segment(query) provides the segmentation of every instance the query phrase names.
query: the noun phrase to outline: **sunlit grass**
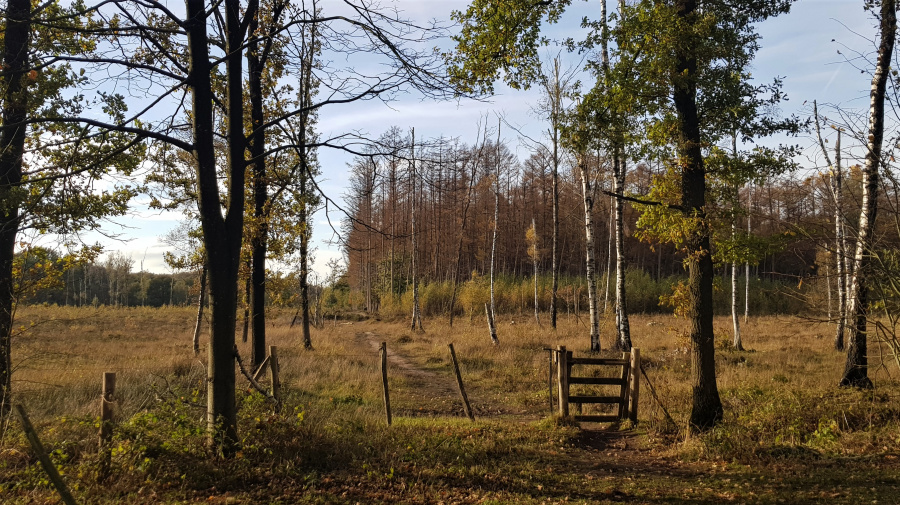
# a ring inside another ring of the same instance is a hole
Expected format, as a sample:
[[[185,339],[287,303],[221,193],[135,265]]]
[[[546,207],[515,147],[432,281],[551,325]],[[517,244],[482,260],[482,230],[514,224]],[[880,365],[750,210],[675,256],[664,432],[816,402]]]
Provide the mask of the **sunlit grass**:
[[[204,441],[206,333],[199,358],[192,355],[190,342],[195,314],[191,308],[140,309],[27,307],[21,310],[13,349],[15,397],[32,415],[55,460],[88,503],[172,503],[230,496],[242,503],[346,502],[477,501],[532,503],[570,499],[594,502],[630,496],[637,501],[697,500],[720,501],[720,488],[696,488],[693,475],[728,470],[731,476],[714,482],[739,500],[767,492],[772,501],[815,502],[834,476],[809,464],[855,457],[868,474],[844,476],[859,489],[834,498],[837,503],[885,496],[898,483],[888,477],[900,438],[900,407],[895,366],[888,356],[881,368],[877,342],[872,342],[874,392],[837,389],[845,356],[832,350],[833,326],[791,317],[752,318],[743,328],[745,352],[730,351],[730,319],[716,319],[718,385],[726,411],[724,422],[706,435],[689,437],[686,430],[690,398],[690,357],[685,321],[665,315],[632,315],[632,335],[659,403],[646,382],[641,387],[640,422],[623,440],[644,452],[623,452],[626,461],[618,461],[616,439],[599,439],[548,416],[548,349],[563,345],[578,355],[586,354],[589,342],[586,314],[562,314],[556,332],[527,314],[498,318],[499,346],[492,346],[483,317],[457,319],[451,329],[446,319],[425,319],[426,333],[409,331],[408,321],[332,320],[312,333],[314,351],[303,350],[299,326],[289,327],[293,313],[271,312],[267,329],[268,343],[278,346],[285,408],[279,414],[238,375],[242,451],[233,462],[211,460]],[[0,443],[0,502],[41,504],[54,496],[14,422]],[[99,409],[101,372],[116,371],[120,418],[114,455],[115,485],[100,485],[93,482],[97,459],[95,420]],[[391,353],[389,380],[394,423],[385,426],[378,347],[383,340]],[[477,423],[464,417],[447,348],[453,342]],[[772,478],[783,465],[807,470],[809,482],[798,476],[791,488],[750,479]],[[601,323],[604,354],[612,355],[613,323],[609,315]],[[664,467],[689,465],[680,478],[654,471],[661,463]],[[623,468],[639,466],[644,476],[633,481],[621,480]],[[245,364],[251,352],[236,336]],[[675,428],[666,423],[663,407],[675,418]]]

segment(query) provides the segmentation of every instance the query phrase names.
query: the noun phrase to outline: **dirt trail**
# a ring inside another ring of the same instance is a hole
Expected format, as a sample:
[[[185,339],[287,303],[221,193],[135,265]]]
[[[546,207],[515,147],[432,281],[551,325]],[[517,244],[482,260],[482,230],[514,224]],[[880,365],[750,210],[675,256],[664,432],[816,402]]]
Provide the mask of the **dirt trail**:
[[[392,405],[399,415],[464,415],[458,390],[453,378],[427,370],[415,364],[406,357],[394,351],[388,346],[387,355],[389,376],[396,380],[398,373],[402,379],[402,385],[391,392]],[[367,347],[377,353],[383,340],[375,333],[367,331],[356,333],[355,338],[359,346]]]

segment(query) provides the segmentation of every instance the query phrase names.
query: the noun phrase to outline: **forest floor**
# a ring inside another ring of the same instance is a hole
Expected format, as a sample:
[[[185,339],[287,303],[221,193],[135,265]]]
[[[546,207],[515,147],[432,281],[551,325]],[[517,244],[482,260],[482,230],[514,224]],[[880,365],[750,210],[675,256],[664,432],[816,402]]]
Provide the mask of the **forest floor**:
[[[632,316],[633,337],[658,400],[643,383],[638,424],[577,424],[548,415],[548,347],[563,345],[584,356],[588,338],[583,321],[564,316],[556,333],[521,316],[500,319],[500,346],[491,345],[482,321],[461,319],[451,328],[444,322],[426,320],[426,332],[410,332],[405,324],[373,320],[333,321],[313,333],[314,351],[304,351],[290,314],[271,314],[268,340],[279,347],[285,407],[278,413],[239,376],[240,450],[232,459],[213,456],[204,441],[204,353],[198,360],[190,352],[190,309],[74,309],[33,307],[20,311],[21,332],[14,339],[14,387],[79,503],[220,503],[224,504],[297,503],[900,503],[900,403],[896,363],[876,344],[871,345],[874,391],[838,389],[844,355],[831,350],[831,326],[795,317],[756,318],[744,327],[746,352],[728,350],[727,319],[717,319],[717,375],[726,412],[722,425],[700,436],[687,434],[690,364],[683,321],[664,315]],[[58,499],[13,418],[0,440],[0,504],[56,503]],[[109,477],[98,480],[97,415],[101,372],[117,371],[117,414]],[[453,342],[477,421],[465,418],[447,347]],[[384,421],[379,348],[386,341],[393,423],[389,428]],[[608,346],[613,325],[604,320],[603,345]],[[664,409],[675,419],[675,427],[665,419]],[[238,344],[243,356],[250,355],[245,343]]]

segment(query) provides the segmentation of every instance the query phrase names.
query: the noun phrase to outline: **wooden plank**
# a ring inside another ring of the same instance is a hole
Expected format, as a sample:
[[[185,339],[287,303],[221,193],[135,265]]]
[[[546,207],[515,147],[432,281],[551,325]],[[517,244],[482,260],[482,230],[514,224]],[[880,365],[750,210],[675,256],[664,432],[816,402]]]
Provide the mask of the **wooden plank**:
[[[639,391],[641,363],[640,352],[638,348],[633,348],[631,354],[632,363],[631,364],[631,402],[630,419],[633,424],[637,424],[638,414]]]
[[[601,385],[615,385],[620,386],[623,384],[623,380],[619,377],[569,377],[569,384]]]
[[[568,403],[589,403],[612,404],[618,404],[622,401],[620,396],[604,396],[582,395],[568,395]]]
[[[77,505],[73,497],[58,471],[51,461],[37,435],[24,409],[21,405],[15,404],[14,409],[20,420],[27,439],[31,445],[38,459],[51,482],[57,490],[63,502],[67,505]]]
[[[258,382],[261,378],[265,372],[270,360],[270,356],[266,356],[266,357],[263,361],[259,366],[257,370],[253,376],[253,380]]]
[[[383,392],[383,396],[385,408],[386,422],[389,427],[392,423],[392,416],[389,395],[387,368],[387,355],[386,342],[382,342],[380,347],[381,369]]]
[[[607,422],[605,423],[617,422],[619,419],[617,415],[579,415],[574,417],[574,421],[589,422]]]
[[[458,386],[462,399],[465,412],[471,421],[475,422],[475,418],[465,390],[454,348],[452,342],[448,345],[457,381]]]
[[[569,364],[574,365],[600,365],[621,366],[627,364],[629,360],[618,358],[569,358]]]

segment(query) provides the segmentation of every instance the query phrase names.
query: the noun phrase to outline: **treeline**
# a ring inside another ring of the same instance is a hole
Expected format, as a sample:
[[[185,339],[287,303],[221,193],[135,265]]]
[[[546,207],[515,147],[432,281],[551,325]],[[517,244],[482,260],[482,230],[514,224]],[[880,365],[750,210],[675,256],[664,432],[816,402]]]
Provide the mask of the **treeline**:
[[[155,307],[196,305],[199,297],[200,285],[199,272],[187,271],[160,274],[135,269],[136,260],[119,252],[111,253],[102,261],[69,255],[62,255],[53,249],[34,247],[16,254],[18,298],[20,304],[52,304],[63,306]],[[299,272],[270,272],[267,281],[268,287],[266,301],[267,306],[297,307],[299,291]],[[309,288],[317,304],[322,288],[316,285]],[[249,300],[244,299],[242,305],[249,308]]]
[[[828,308],[825,279],[800,285],[751,277],[750,282],[749,312],[756,315],[795,314],[802,312],[809,313],[811,306],[817,307],[815,314],[824,317]],[[655,280],[645,270],[633,269],[626,272],[628,305],[634,313],[655,314],[673,314],[674,307],[665,300],[683,277],[674,275]],[[495,283],[496,312],[514,321],[532,317],[534,298],[532,279],[501,276]],[[475,275],[458,286],[458,292],[454,304],[456,313],[470,320],[484,317],[484,305],[489,302],[489,285],[487,277]],[[584,277],[567,277],[560,278],[559,299],[559,317],[587,317],[588,305],[587,283]],[[452,281],[424,281],[419,288],[420,306],[423,317],[442,318],[448,315],[452,297]],[[347,310],[365,310],[366,299],[363,291],[351,288],[348,283],[337,283],[325,289],[323,307],[326,317]],[[408,289],[398,296],[381,298],[377,308],[379,317],[392,318],[408,318],[413,308],[412,290]],[[614,278],[608,284],[605,273],[600,280],[600,309],[603,314],[612,314],[615,305]],[[730,295],[725,288],[725,279],[720,278],[714,291],[713,308],[715,315],[727,315],[730,310]],[[545,310],[550,304],[550,276],[541,274],[538,281],[540,306]]]
[[[443,138],[420,141],[414,146],[410,135],[394,127],[382,136],[380,145],[391,147],[389,154],[374,153],[354,160],[347,202],[351,216],[345,221],[348,295],[354,306],[372,312],[392,313],[412,286],[414,256],[422,286],[446,286],[456,282],[462,289],[490,272],[496,191],[498,224],[494,269],[501,278],[516,280],[526,292],[536,264],[539,275],[551,272],[552,204],[552,154],[539,147],[522,162],[505,142],[485,139],[473,145]],[[827,176],[810,171],[789,173],[740,189],[738,199],[744,207],[737,220],[738,229],[752,234],[760,251],[750,267],[751,283],[764,283],[771,287],[757,296],[775,297],[770,310],[780,313],[805,311],[809,307],[796,301],[796,285],[834,272],[828,266],[834,209]],[[623,216],[628,306],[635,312],[671,311],[658,298],[636,295],[648,281],[655,284],[654,293],[672,295],[671,287],[686,276],[684,251],[670,243],[638,238],[641,205],[626,204]],[[559,269],[564,289],[571,289],[585,278],[585,231],[581,173],[568,157],[559,171]],[[610,159],[597,154],[585,157],[593,167],[593,231],[601,288],[613,289],[605,279],[611,270],[614,283],[616,254],[613,221],[613,179]],[[625,194],[639,198],[666,177],[665,168],[651,161],[639,163],[627,169]],[[856,166],[849,171],[843,212],[848,222],[856,220],[861,184],[861,173]],[[542,310],[549,308],[548,284],[541,280],[538,297]],[[731,264],[720,260],[714,267],[723,280],[730,277]],[[453,308],[458,312],[467,311],[462,295]],[[449,297],[440,305],[445,313],[450,309]],[[422,301],[430,307],[426,312],[436,314],[434,306]],[[505,311],[510,305],[501,303],[497,310]],[[737,274],[745,276],[743,264]]]

